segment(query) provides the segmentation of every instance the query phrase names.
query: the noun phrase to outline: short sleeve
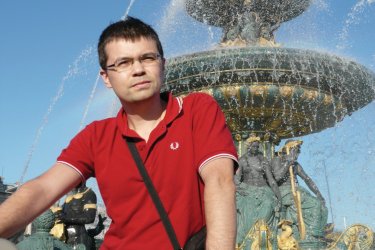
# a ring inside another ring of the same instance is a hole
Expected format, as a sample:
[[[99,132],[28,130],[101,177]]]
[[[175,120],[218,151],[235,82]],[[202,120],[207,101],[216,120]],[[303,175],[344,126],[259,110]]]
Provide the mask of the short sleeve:
[[[62,163],[71,167],[77,171],[81,175],[84,180],[94,176],[93,164],[92,143],[94,127],[93,124],[90,124],[81,131],[72,139],[67,147],[63,149],[61,153],[57,159],[57,162]]]
[[[213,159],[225,157],[233,159],[235,162],[235,166],[237,169],[237,154],[230,131],[226,124],[224,115],[216,101],[210,96],[206,94],[198,93],[200,94],[194,94],[194,100],[192,104],[193,128],[193,138],[196,157],[196,162],[199,172],[203,169],[206,163]]]

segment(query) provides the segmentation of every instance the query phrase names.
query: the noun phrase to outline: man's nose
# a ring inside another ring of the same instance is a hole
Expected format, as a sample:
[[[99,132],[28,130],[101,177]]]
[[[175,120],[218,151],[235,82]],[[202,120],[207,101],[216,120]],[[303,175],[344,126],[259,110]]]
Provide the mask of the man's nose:
[[[144,71],[144,66],[141,62],[140,60],[134,60],[132,67],[133,74],[137,74],[145,72]]]

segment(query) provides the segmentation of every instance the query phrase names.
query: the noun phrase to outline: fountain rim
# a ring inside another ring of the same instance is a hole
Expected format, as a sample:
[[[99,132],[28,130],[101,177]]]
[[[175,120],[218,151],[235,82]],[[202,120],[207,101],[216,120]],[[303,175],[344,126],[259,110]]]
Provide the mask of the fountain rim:
[[[165,65],[165,86],[173,86],[182,80],[194,77],[202,77],[211,74],[221,74],[231,72],[261,71],[266,72],[284,72],[292,74],[296,72],[305,76],[321,78],[331,81],[335,85],[346,86],[350,91],[359,88],[368,90],[373,99],[375,99],[375,73],[363,65],[347,57],[341,57],[335,54],[307,49],[291,48],[250,46],[250,47],[217,48],[212,50],[196,52],[169,58]],[[226,65],[228,61],[237,59],[246,62],[252,55],[256,59],[258,64],[248,63],[244,66],[235,67],[233,61],[231,66]],[[325,71],[335,66],[336,72],[333,74]],[[197,63],[192,67],[196,69],[192,72],[186,69],[191,68],[192,61]],[[268,66],[263,62],[272,63],[278,66],[272,67]],[[289,62],[294,58],[298,64]],[[343,76],[344,73],[349,73],[350,77]],[[205,69],[201,66],[205,62]],[[260,61],[264,65],[258,65]],[[300,61],[297,59],[306,59]]]
[[[375,78],[375,73],[369,69],[361,63],[356,61],[355,58],[349,57],[350,56],[336,54],[328,51],[322,50],[309,49],[301,48],[285,47],[281,47],[261,46],[249,46],[245,47],[242,46],[238,47],[216,47],[212,49],[204,51],[198,51],[187,54],[173,56],[168,58],[167,57],[166,66],[172,65],[179,60],[182,60],[177,63],[181,63],[181,61],[190,61],[191,58],[197,58],[206,55],[213,57],[217,57],[219,53],[228,54],[235,54],[243,52],[255,52],[254,55],[259,54],[264,54],[265,50],[269,54],[276,54],[277,52],[292,53],[305,53],[310,54],[315,56],[319,56],[333,58],[338,60],[345,61],[348,63],[353,63],[366,69],[369,73],[373,73]]]
[[[331,97],[331,105],[338,108],[339,113],[335,114],[336,120],[330,125],[325,125],[325,128],[316,128],[305,134],[318,132],[335,124],[343,119],[346,115],[350,115],[354,112],[372,102],[375,98],[375,74],[364,66],[352,60],[329,53],[325,53],[307,49],[264,47],[236,47],[232,48],[218,48],[208,51],[197,52],[172,58],[166,63],[166,78],[162,90],[172,91],[175,95],[185,95],[191,92],[209,92],[214,89],[226,92],[230,95],[235,90],[226,88],[236,86],[243,88],[247,87],[251,93],[251,87],[261,83],[281,89],[288,86],[309,91],[319,90],[318,92]],[[298,98],[299,92],[295,91],[296,95],[292,98]],[[236,89],[236,96],[241,96]],[[223,110],[229,109],[222,105]],[[231,103],[225,103],[229,108]],[[250,56],[256,57],[253,61]]]

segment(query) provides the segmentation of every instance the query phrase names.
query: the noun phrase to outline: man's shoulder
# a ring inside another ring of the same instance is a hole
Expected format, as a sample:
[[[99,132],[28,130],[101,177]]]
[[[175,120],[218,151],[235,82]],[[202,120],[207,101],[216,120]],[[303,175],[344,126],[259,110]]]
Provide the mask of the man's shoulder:
[[[86,126],[88,127],[101,127],[111,125],[116,123],[116,117],[108,117],[110,118],[106,118],[98,120],[93,121]]]
[[[206,93],[198,92],[192,92],[194,93],[190,93],[184,97],[183,98],[183,103],[186,104],[195,104],[193,105],[202,104],[206,104],[204,103],[211,104],[217,104],[216,100],[210,95]]]
[[[101,131],[108,131],[108,129],[115,129],[116,127],[116,117],[109,117],[111,118],[100,119],[102,120],[97,120],[93,121],[87,125],[86,126],[81,132],[88,133],[94,133],[96,134]]]

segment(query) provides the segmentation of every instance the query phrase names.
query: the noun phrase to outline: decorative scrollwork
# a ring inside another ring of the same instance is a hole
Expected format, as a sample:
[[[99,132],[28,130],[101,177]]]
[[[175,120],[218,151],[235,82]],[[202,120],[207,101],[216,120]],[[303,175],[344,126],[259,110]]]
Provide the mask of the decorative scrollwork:
[[[372,246],[374,238],[374,234],[372,230],[367,226],[360,224],[354,224],[346,229],[338,238],[335,242],[328,247],[329,250],[337,249],[337,245],[341,244],[345,244],[348,250],[370,250]]]

